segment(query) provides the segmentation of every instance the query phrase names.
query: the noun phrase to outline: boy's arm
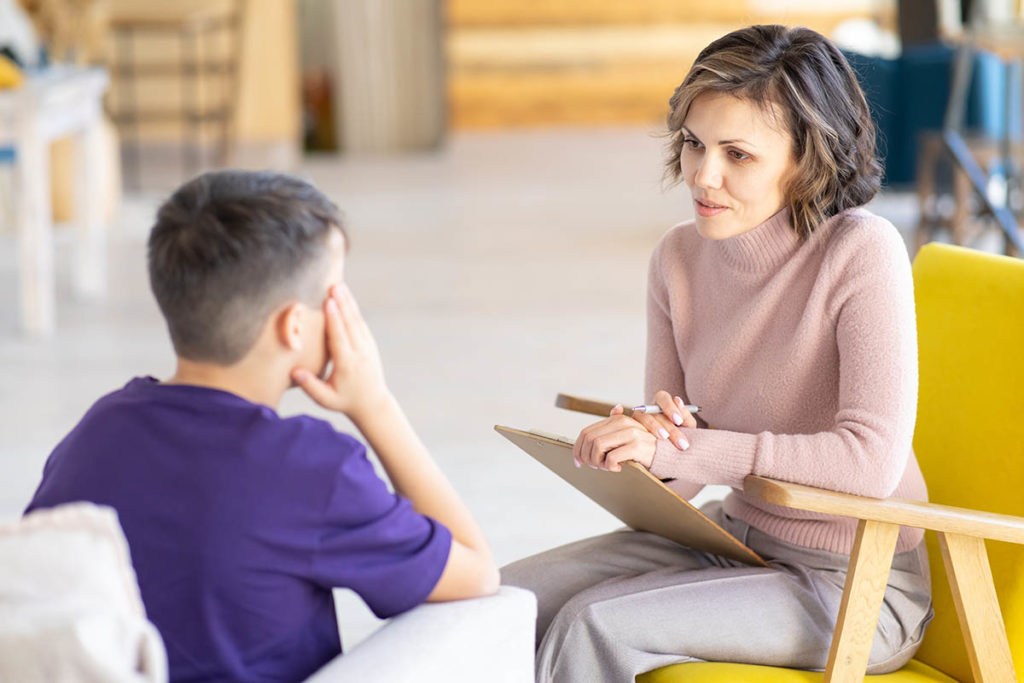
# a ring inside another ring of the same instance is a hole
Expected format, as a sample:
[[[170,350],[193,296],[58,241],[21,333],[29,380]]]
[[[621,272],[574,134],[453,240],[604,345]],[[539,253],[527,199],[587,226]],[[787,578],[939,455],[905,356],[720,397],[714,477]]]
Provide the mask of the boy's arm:
[[[333,368],[326,380],[319,380],[309,369],[297,368],[292,373],[293,380],[320,405],[346,414],[363,434],[378,457],[397,492],[409,499],[417,511],[438,521],[450,530],[453,540],[446,566],[436,586],[428,597],[430,601],[456,600],[491,594],[498,589],[499,575],[483,533],[462,501],[414,431],[401,408],[389,391],[384,380],[376,344],[347,287],[334,287],[325,301],[327,344]]]
[[[349,415],[377,455],[397,492],[408,498],[417,511],[444,524],[452,533],[453,543],[444,572],[427,600],[444,601],[490,594],[497,590],[499,579],[488,545],[481,530],[460,498],[414,431],[396,400],[388,394],[375,408]]]

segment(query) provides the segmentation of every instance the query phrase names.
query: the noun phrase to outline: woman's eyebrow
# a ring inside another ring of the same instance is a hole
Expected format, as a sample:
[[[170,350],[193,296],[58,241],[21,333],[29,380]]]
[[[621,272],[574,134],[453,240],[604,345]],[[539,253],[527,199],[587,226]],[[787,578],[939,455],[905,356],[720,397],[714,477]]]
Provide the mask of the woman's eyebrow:
[[[741,138],[737,138],[733,139],[729,139],[721,140],[717,143],[720,145],[724,145],[737,143],[741,143],[753,147],[757,147],[753,143]],[[698,140],[699,142],[700,138],[697,136],[685,126],[680,126],[686,133],[688,135]]]

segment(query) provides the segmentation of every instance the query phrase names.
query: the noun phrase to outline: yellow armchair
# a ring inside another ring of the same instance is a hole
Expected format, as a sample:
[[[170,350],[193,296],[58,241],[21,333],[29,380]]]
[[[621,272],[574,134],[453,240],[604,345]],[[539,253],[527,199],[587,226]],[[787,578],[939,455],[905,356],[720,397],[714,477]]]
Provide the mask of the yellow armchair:
[[[688,663],[669,666],[638,676],[637,683],[681,683],[729,681],[800,682],[869,680],[890,683],[970,681],[1014,681],[1024,663],[1024,261],[946,245],[929,244],[919,252],[913,267],[919,340],[920,390],[914,448],[929,489],[930,503],[858,497],[752,476],[745,479],[744,493],[765,501],[794,508],[853,517],[860,520],[826,673],[727,663]],[[935,617],[914,660],[895,673],[864,677],[867,661],[900,525],[927,528]],[[598,413],[607,408],[593,404],[567,407]]]

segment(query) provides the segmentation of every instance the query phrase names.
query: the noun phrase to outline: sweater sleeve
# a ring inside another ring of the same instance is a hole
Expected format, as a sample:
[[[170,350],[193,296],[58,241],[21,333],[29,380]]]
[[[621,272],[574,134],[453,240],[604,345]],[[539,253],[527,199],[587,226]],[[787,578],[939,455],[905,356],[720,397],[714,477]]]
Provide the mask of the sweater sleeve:
[[[645,398],[650,401],[656,392],[663,389],[686,400],[685,389],[685,379],[674,337],[670,306],[665,278],[662,272],[662,250],[660,244],[651,257],[648,275],[646,358],[645,369]],[[667,484],[683,499],[690,499],[703,489],[705,485],[694,481],[689,475],[685,478],[674,475],[662,475],[675,479]],[[664,440],[659,440],[656,445],[659,450],[667,446],[673,450],[673,446]]]
[[[754,474],[863,496],[888,497],[899,484],[909,457],[916,413],[917,389],[917,350],[912,277],[906,251],[898,234],[890,225],[888,230],[874,230],[853,249],[839,249],[847,255],[824,267],[821,276],[831,278],[834,331],[839,359],[838,409],[830,430],[812,434],[743,433],[720,430],[684,430],[692,446],[685,452],[673,451],[660,442],[652,472],[658,476],[680,476],[710,484],[725,484],[741,489],[744,476]]]

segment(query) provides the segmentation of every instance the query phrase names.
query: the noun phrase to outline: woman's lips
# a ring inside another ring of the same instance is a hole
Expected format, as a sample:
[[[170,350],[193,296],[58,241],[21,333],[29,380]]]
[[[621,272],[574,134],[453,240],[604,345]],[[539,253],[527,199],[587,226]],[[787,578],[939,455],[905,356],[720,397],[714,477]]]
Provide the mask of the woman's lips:
[[[708,202],[705,202],[701,200],[695,200],[695,202],[698,214],[702,217],[709,217],[717,215],[725,211],[728,207],[723,206]]]

